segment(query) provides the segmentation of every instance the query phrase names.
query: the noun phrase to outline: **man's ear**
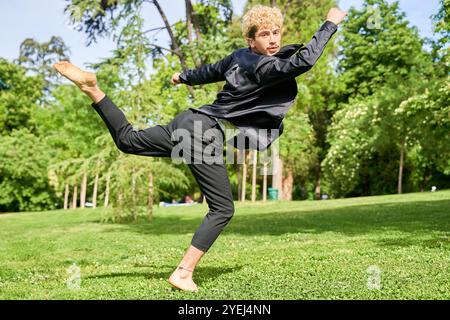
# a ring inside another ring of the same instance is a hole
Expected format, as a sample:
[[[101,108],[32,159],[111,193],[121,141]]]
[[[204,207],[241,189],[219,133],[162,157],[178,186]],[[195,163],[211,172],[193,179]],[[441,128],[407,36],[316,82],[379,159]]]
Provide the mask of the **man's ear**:
[[[249,47],[253,48],[254,46],[254,39],[250,38],[247,37],[246,40]]]

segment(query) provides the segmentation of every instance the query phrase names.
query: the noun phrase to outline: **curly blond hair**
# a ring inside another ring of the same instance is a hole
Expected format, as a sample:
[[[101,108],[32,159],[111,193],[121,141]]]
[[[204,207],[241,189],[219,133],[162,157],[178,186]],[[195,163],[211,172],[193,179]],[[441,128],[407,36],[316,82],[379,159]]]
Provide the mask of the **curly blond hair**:
[[[283,16],[280,10],[276,7],[270,7],[262,5],[255,5],[245,13],[245,14],[242,18],[241,27],[242,35],[246,38],[250,38],[254,39],[257,31],[262,27],[271,26],[275,25],[282,29],[283,23]]]

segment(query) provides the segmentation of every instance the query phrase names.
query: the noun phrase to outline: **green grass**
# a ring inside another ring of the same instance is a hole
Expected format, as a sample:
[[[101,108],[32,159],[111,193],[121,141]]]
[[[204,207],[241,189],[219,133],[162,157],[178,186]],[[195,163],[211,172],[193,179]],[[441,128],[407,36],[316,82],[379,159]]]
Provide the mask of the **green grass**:
[[[100,223],[101,210],[86,209],[0,215],[0,299],[450,299],[450,190],[438,192],[322,201],[249,203],[243,205],[237,204],[234,218],[198,266],[194,279],[199,287],[199,293],[187,293],[173,290],[166,280],[177,265],[207,210],[206,206],[156,208],[153,223],[127,224]],[[69,289],[66,283],[67,269],[74,263],[81,268],[81,285],[79,289]],[[367,285],[370,265],[379,268],[381,288],[370,290]]]

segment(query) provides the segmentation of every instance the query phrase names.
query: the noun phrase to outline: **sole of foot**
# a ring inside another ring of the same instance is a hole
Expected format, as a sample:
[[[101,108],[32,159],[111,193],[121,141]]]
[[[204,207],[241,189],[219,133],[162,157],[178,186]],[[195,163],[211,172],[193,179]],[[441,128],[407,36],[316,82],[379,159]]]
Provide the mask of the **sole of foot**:
[[[93,73],[84,71],[67,61],[61,61],[54,64],[53,66],[60,74],[76,84],[79,88],[87,90],[87,89],[96,87],[97,83],[96,75]]]
[[[175,276],[173,276],[173,275],[169,277],[168,281],[170,285],[174,288],[182,291],[193,292],[198,292],[198,288],[196,287],[190,286],[187,284],[183,284],[183,280],[179,279]]]

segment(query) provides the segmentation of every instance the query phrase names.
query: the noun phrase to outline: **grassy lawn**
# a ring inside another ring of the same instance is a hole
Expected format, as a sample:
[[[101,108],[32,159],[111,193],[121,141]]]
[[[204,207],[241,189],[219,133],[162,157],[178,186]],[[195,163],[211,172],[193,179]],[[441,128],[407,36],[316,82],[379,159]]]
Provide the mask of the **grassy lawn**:
[[[128,224],[100,223],[101,209],[83,209],[34,213],[0,214],[0,299],[450,299],[450,191],[323,201],[281,202],[237,204],[234,218],[198,266],[194,279],[199,287],[199,293],[185,293],[172,289],[166,280],[177,265],[207,210],[206,206],[156,208],[154,221],[150,223]],[[68,268],[74,263],[81,269],[81,285],[79,289],[68,288],[66,281]],[[374,274],[372,270],[379,271],[379,283],[375,278],[375,288],[369,289],[367,279],[373,279]]]

